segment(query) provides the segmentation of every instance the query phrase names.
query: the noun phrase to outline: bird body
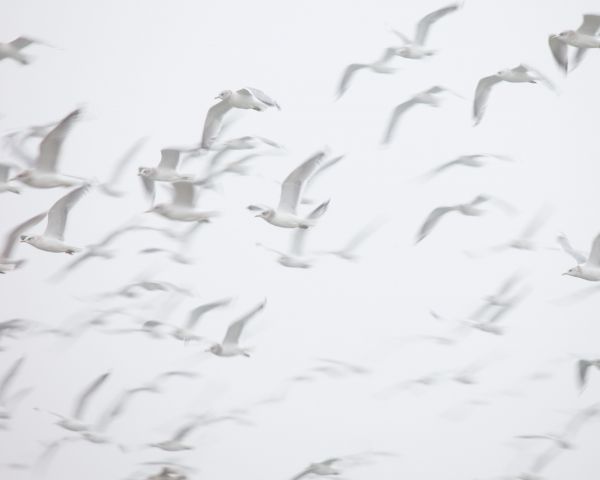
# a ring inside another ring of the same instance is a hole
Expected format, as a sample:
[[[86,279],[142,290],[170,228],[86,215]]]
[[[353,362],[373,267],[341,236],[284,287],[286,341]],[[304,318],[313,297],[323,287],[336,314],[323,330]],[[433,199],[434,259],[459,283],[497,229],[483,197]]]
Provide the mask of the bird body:
[[[594,239],[589,257],[583,262],[567,271],[563,275],[573,276],[590,281],[600,281],[600,233]]]
[[[170,203],[162,203],[154,206],[146,212],[156,213],[170,220],[186,222],[198,222],[210,220],[210,218],[218,216],[218,212],[210,211],[201,211],[196,209],[194,205],[196,198],[196,188],[194,184],[187,182],[177,182],[173,184],[173,201]]]
[[[11,59],[23,65],[26,65],[30,63],[29,57],[23,54],[22,50],[26,47],[34,43],[41,43],[26,37],[21,36],[14,40],[10,42],[6,43],[0,43],[0,61],[7,58]]]

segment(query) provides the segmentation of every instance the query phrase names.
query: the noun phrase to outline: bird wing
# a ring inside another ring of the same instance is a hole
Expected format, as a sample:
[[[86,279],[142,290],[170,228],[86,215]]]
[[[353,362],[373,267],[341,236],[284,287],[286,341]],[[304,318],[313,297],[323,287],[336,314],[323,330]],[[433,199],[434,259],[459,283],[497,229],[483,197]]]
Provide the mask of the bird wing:
[[[585,263],[586,259],[585,255],[578,251],[574,249],[567,237],[563,233],[557,236],[557,241],[564,252],[568,254],[573,257],[578,264]]]
[[[354,234],[347,243],[343,250],[345,252],[352,252],[355,250],[378,230],[382,226],[383,222],[380,220],[376,220],[371,222],[367,225]]]
[[[147,141],[147,137],[142,137],[135,142],[119,159],[116,164],[110,177],[108,183],[116,183],[125,168],[135,156]]]
[[[180,152],[175,149],[161,149],[161,158],[160,162],[158,166],[159,169],[168,170],[176,170],[178,165],[179,161]]]
[[[367,67],[367,65],[363,64],[354,63],[347,66],[342,76],[337,89],[337,97],[339,98],[346,92],[350,85],[350,82],[355,73],[359,70],[363,69]]]
[[[11,166],[7,164],[0,164],[0,183],[5,183],[8,181],[9,173]]]
[[[382,142],[383,144],[387,144],[391,141],[392,135],[400,118],[405,112],[418,103],[420,102],[413,98],[396,106],[392,112]]]
[[[38,224],[46,217],[47,213],[43,212],[35,216],[16,226],[7,236],[4,248],[1,255],[3,259],[9,258],[21,234],[26,231],[31,227]]]
[[[261,90],[251,87],[245,87],[237,92],[240,93],[245,91],[249,92],[253,96],[266,105],[280,109],[280,107],[277,102]]]
[[[232,108],[227,101],[221,101],[210,107],[206,115],[202,134],[201,147],[207,149],[211,147],[211,146],[218,136],[220,132],[225,114]]]
[[[422,241],[425,237],[429,235],[433,229],[442,217],[448,213],[455,210],[457,207],[437,207],[429,214],[419,231],[417,236],[416,243]]]
[[[458,4],[452,4],[447,6],[430,13],[422,18],[417,25],[414,42],[419,45],[424,45],[427,36],[430,28],[435,22],[447,15],[459,9],[460,5]]]
[[[576,413],[567,424],[564,430],[562,437],[565,438],[575,435],[588,420],[600,414],[600,410],[598,404],[594,404],[581,410]]]
[[[190,329],[194,327],[197,323],[200,317],[212,310],[226,305],[232,301],[229,297],[225,299],[219,300],[214,302],[203,304],[195,308],[189,312],[187,321],[186,328]]]
[[[176,442],[182,441],[192,430],[198,427],[200,423],[198,420],[193,420],[195,421],[184,426],[177,431],[176,432],[173,437],[172,440]]]
[[[594,266],[600,267],[600,234],[598,234],[593,241],[591,249],[587,263]]]
[[[35,40],[29,38],[27,37],[21,36],[10,42],[9,43],[11,46],[17,50],[20,50],[34,43],[36,43]]]
[[[46,236],[62,240],[64,239],[64,235],[68,213],[71,209],[89,189],[89,185],[85,185],[73,190],[62,197],[51,207],[48,213],[48,218],[47,227],[44,234]]]
[[[522,64],[518,66],[521,67],[526,71],[528,71],[534,74],[537,80],[549,89],[555,92],[558,90],[555,85],[550,79],[535,68],[527,64]]]
[[[577,32],[586,35],[597,35],[598,31],[600,28],[600,15],[587,14],[583,16],[583,22],[577,30]],[[588,49],[584,48],[578,48],[572,60],[572,69],[576,68],[582,60],[586,53]]]
[[[195,187],[192,183],[186,182],[177,182],[173,184],[174,193],[173,198],[173,204],[178,206],[193,207],[195,203],[196,195]]]
[[[299,202],[301,197],[302,191],[307,181],[316,171],[323,161],[325,154],[322,150],[315,154],[305,161],[289,174],[284,181],[281,188],[281,194],[278,209],[280,211],[295,214]]]
[[[492,75],[487,77],[483,77],[478,83],[476,88],[473,106],[473,117],[476,125],[480,122],[484,114],[491,89],[497,83],[501,82],[501,78],[496,75]]]
[[[552,54],[557,64],[565,74],[568,70],[568,45],[561,40],[559,36],[555,35],[551,35],[548,40],[549,46]]]
[[[230,325],[227,331],[223,341],[223,345],[237,345],[241,334],[247,322],[251,319],[264,308],[266,304],[266,300],[265,300]]]
[[[582,390],[585,387],[587,379],[587,375],[592,362],[582,359],[577,362],[577,369],[579,385]]]
[[[89,401],[91,396],[99,389],[109,376],[111,372],[106,372],[93,381],[83,392],[78,399],[75,405],[73,413],[73,418],[80,420]]]
[[[294,255],[301,256],[304,252],[304,245],[306,241],[306,236],[308,232],[308,229],[295,229],[292,235],[292,240],[290,248],[290,252]],[[320,205],[315,208],[306,218],[311,220],[315,220],[321,217],[327,210],[329,205],[329,200]]]
[[[82,112],[78,109],[76,109],[61,120],[44,138],[41,142],[39,148],[39,152],[36,167],[39,170],[49,172],[55,172],[56,166],[62,145],[66,136]]]
[[[309,474],[312,473],[312,469],[311,467],[307,467],[307,468],[303,470],[290,479],[291,480],[299,480]]]
[[[24,357],[21,357],[13,363],[13,364],[10,368],[6,373],[0,382],[0,404],[3,404],[2,400],[11,384],[14,379],[18,373],[24,361]]]

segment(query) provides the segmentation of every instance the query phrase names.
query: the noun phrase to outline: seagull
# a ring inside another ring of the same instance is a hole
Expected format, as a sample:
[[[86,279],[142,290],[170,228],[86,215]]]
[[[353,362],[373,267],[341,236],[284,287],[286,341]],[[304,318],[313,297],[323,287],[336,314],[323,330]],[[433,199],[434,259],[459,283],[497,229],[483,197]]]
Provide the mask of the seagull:
[[[20,189],[13,185],[9,184],[9,172],[12,166],[7,164],[0,164],[0,193],[9,192],[17,194],[21,193]]]
[[[598,35],[600,28],[600,15],[587,14],[583,16],[583,22],[576,31],[572,30],[564,31],[558,34],[550,35],[548,41],[551,52],[557,64],[565,74],[569,72],[568,46],[576,47],[578,49],[573,58],[572,63],[571,70],[577,67],[582,60],[589,48],[600,48],[600,35]]]
[[[193,181],[195,176],[192,174],[184,174],[177,171],[180,155],[180,150],[171,148],[161,149],[161,159],[157,167],[138,167],[138,174],[141,178],[147,191],[152,194],[154,189],[153,182],[157,181],[170,183],[181,182],[189,182]]]
[[[580,278],[590,281],[600,281],[600,233],[594,239],[589,257],[583,262],[572,268],[563,274]]]
[[[299,480],[307,475],[312,474],[321,476],[330,475],[339,475],[341,471],[339,471],[333,467],[334,463],[338,462],[342,459],[336,457],[332,457],[317,463],[312,463],[307,467],[292,478],[291,480]]]
[[[441,218],[451,212],[456,212],[468,216],[479,216],[486,212],[477,207],[481,204],[487,202],[491,199],[484,195],[479,195],[467,203],[448,206],[437,207],[430,213],[417,234],[416,244],[421,241],[430,234]]]
[[[8,271],[14,270],[22,266],[25,262],[25,260],[14,260],[10,258],[13,250],[18,240],[23,232],[36,225],[42,221],[47,216],[46,212],[37,215],[16,226],[7,236],[4,248],[0,256],[0,273],[5,273]]]
[[[200,425],[200,422],[196,419],[190,423],[185,425],[177,431],[172,438],[166,441],[155,443],[151,443],[150,446],[166,451],[171,452],[189,450],[193,449],[194,447],[184,444],[183,441],[190,433]]]
[[[454,167],[461,166],[475,168],[480,168],[485,166],[489,163],[488,160],[494,159],[504,161],[512,161],[512,158],[502,155],[482,153],[480,154],[472,154],[459,156],[454,159],[440,165],[422,176],[423,180],[428,180]]]
[[[438,96],[443,92],[448,92],[449,90],[440,86],[433,86],[433,87],[418,93],[406,101],[396,106],[392,112],[382,142],[384,144],[390,144],[393,134],[400,117],[413,107],[420,104],[432,107],[440,107],[442,99]]]
[[[585,359],[580,359],[577,363],[577,368],[579,385],[582,390],[585,386],[587,381],[588,373],[590,366],[600,371],[600,359],[589,360]]]
[[[58,416],[61,420],[56,424],[65,429],[74,432],[82,432],[89,429],[89,426],[83,423],[82,417],[85,412],[87,405],[94,393],[103,385],[110,375],[109,371],[97,377],[90,385],[85,388],[75,403],[74,409],[71,417],[67,417],[60,414],[51,412],[53,415]]]
[[[395,72],[397,69],[388,65],[393,58],[399,54],[399,49],[396,47],[390,47],[385,49],[380,58],[371,63],[355,63],[348,65],[345,69],[337,89],[337,98],[342,97],[349,87],[352,79],[358,70],[368,69],[375,73],[386,74],[390,74]]]
[[[57,253],[66,253],[70,255],[81,250],[78,248],[64,243],[64,234],[66,226],[68,213],[71,209],[89,189],[89,185],[85,185],[73,190],[59,199],[50,209],[48,213],[47,227],[43,235],[29,235],[25,234],[20,237],[21,241],[29,244],[41,250]]]
[[[336,256],[341,259],[349,261],[356,261],[358,258],[356,251],[358,247],[374,234],[382,225],[382,223],[379,219],[368,224],[353,235],[350,239],[341,249],[328,251],[327,253]]]
[[[31,187],[40,188],[69,187],[79,185],[86,183],[85,179],[61,174],[56,171],[56,167],[64,140],[72,127],[81,115],[81,111],[78,109],[70,113],[59,122],[44,138],[40,143],[38,157],[34,168],[26,170],[20,173],[14,178]]]
[[[30,63],[30,59],[22,53],[22,50],[32,44],[44,44],[41,42],[25,36],[21,36],[10,42],[6,43],[0,43],[0,61],[9,58],[23,65],[26,65]]]
[[[260,90],[250,87],[246,87],[236,91],[228,90],[221,91],[215,98],[221,100],[208,110],[205,120],[201,143],[201,149],[210,149],[220,132],[224,117],[232,108],[245,109],[250,109],[258,111],[263,111],[270,107],[280,108],[277,102]]]
[[[222,357],[231,357],[241,355],[248,357],[250,356],[248,350],[239,346],[239,339],[244,328],[248,321],[252,319],[256,314],[263,310],[266,304],[266,300],[265,300],[259,304],[230,325],[221,344],[214,344],[207,350],[215,355]]]
[[[306,241],[306,237],[308,230],[303,228],[293,230],[292,239],[290,251],[287,253],[259,244],[258,245],[266,249],[279,255],[278,262],[284,266],[294,268],[309,268],[313,266],[314,259],[306,255],[304,245]],[[309,220],[315,220],[322,216],[328,208],[329,202],[325,202],[312,211],[306,218]]]
[[[232,302],[230,298],[223,299],[208,303],[203,304],[196,307],[189,312],[187,320],[184,326],[175,329],[172,336],[177,339],[186,342],[193,340],[200,340],[201,338],[192,331],[196,326],[203,315],[215,309],[229,305]]]
[[[435,54],[435,50],[426,49],[425,44],[430,29],[433,24],[445,16],[458,10],[461,6],[459,3],[446,6],[428,14],[419,20],[416,29],[414,39],[410,39],[402,33],[396,30],[391,31],[402,39],[406,46],[399,49],[398,55],[408,59],[420,59]]]
[[[127,150],[117,162],[108,180],[105,182],[99,185],[100,190],[108,196],[117,197],[122,197],[125,193],[117,189],[116,186],[123,171],[130,162],[134,159],[136,155],[146,142],[147,138],[140,138]]]
[[[177,221],[190,222],[203,222],[219,215],[216,211],[199,211],[194,208],[196,200],[196,186],[189,182],[177,182],[172,184],[173,192],[173,199],[171,203],[163,203],[155,205],[145,213],[156,213],[168,219]]]
[[[180,264],[189,265],[193,263],[194,259],[185,255],[186,251],[190,248],[190,244],[193,239],[196,232],[206,221],[192,223],[191,227],[181,234],[176,235],[179,242],[179,248],[175,251],[166,248],[156,247],[150,247],[142,249],[137,253],[142,254],[167,253],[170,259]]]
[[[287,176],[282,185],[279,205],[276,209],[263,205],[251,205],[247,207],[251,211],[258,212],[257,217],[261,217],[267,222],[273,225],[284,228],[308,228],[316,224],[316,218],[312,218],[300,217],[297,212],[297,207],[301,200],[303,189],[310,178],[322,164],[325,154],[322,150],[309,158]],[[326,209],[327,200],[315,210],[321,209],[321,215]]]
[[[473,106],[473,113],[474,125],[478,125],[481,121],[484,115],[490,93],[493,86],[500,82],[519,83],[539,83],[544,85],[552,91],[556,90],[554,86],[549,79],[531,66],[524,64],[521,64],[511,69],[500,70],[495,74],[480,79],[476,88]]]

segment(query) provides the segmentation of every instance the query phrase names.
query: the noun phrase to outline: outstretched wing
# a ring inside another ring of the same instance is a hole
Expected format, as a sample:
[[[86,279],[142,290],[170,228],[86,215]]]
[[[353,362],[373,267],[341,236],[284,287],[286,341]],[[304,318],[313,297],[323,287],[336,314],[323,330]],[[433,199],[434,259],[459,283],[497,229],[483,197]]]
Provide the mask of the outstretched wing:
[[[396,106],[392,112],[382,141],[383,144],[387,144],[392,140],[392,135],[401,116],[408,110],[418,103],[416,99],[413,98]]]
[[[13,364],[7,372],[0,382],[0,406],[3,402],[2,400],[8,390],[8,389],[21,368],[24,361],[24,357],[21,357],[13,363]]]
[[[205,304],[199,306],[195,308],[189,312],[187,321],[186,328],[190,329],[194,328],[200,318],[205,314],[212,310],[226,305],[230,303],[231,299],[228,298]]]
[[[593,241],[589,257],[587,261],[588,264],[598,267],[600,267],[600,234],[598,234]]]
[[[96,379],[85,389],[76,402],[75,407],[73,413],[73,418],[80,420],[91,397],[104,383],[108,378],[111,372],[108,372],[101,375]]]
[[[577,30],[577,32],[586,35],[597,35],[598,31],[600,28],[600,15],[586,14],[583,18],[583,22]],[[571,70],[575,69],[579,65],[586,53],[588,49],[582,48],[578,48],[571,62]]]
[[[48,220],[47,227],[44,234],[46,236],[62,240],[64,239],[64,235],[68,213],[72,208],[89,189],[89,185],[85,185],[70,192],[57,201],[50,209],[48,213]]]
[[[479,124],[484,114],[492,87],[502,80],[496,75],[492,75],[479,80],[476,88],[473,106],[473,117],[475,125]]]
[[[356,72],[361,69],[366,68],[365,64],[354,63],[347,66],[343,74],[337,89],[337,97],[338,99],[346,92],[350,85],[350,82]]]
[[[217,138],[220,132],[225,114],[232,108],[227,101],[220,101],[211,107],[208,111],[206,116],[202,134],[201,147],[207,149],[209,149]]]
[[[241,334],[245,326],[249,320],[253,318],[256,314],[263,310],[266,304],[266,299],[240,318],[231,324],[227,331],[223,341],[223,345],[237,345]]]
[[[443,216],[452,211],[455,210],[455,207],[437,207],[429,214],[419,231],[417,235],[416,242],[417,243],[423,240],[427,236],[428,236]]]
[[[264,92],[261,90],[251,87],[244,87],[241,91],[245,90],[249,92],[256,98],[263,103],[269,106],[274,107],[280,110],[281,109],[278,103]]]
[[[566,74],[568,70],[568,45],[561,40],[559,36],[555,35],[551,35],[548,40],[549,46],[552,54],[557,64],[564,73]]]
[[[78,109],[70,113],[57,124],[44,138],[40,144],[38,157],[36,167],[40,171],[51,172],[55,171],[56,166],[64,140],[77,119],[80,117],[81,111]]]
[[[316,171],[323,161],[325,154],[322,150],[315,154],[305,161],[288,175],[282,184],[280,201],[278,208],[279,211],[295,214],[299,202],[301,197],[302,191],[307,181]]]
[[[158,166],[159,169],[168,170],[176,170],[179,162],[180,152],[175,149],[161,149],[161,158],[160,162]]]
[[[38,224],[46,217],[47,213],[44,212],[35,216],[18,225],[8,234],[6,242],[2,254],[2,258],[6,259],[9,258],[21,234],[26,231],[31,227]]]
[[[418,22],[416,31],[415,36],[415,43],[419,45],[424,45],[430,28],[437,21],[447,15],[459,9],[460,5],[458,4],[453,4],[442,8],[430,13],[424,17]]]

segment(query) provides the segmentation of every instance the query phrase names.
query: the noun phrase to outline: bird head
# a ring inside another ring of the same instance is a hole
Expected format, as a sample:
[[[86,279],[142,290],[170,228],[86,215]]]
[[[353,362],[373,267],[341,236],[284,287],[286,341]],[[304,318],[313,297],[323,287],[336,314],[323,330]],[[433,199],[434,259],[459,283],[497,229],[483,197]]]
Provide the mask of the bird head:
[[[255,217],[267,218],[273,214],[275,212],[270,207],[263,205],[251,205],[246,208],[250,211],[255,213]]]
[[[224,100],[228,98],[232,95],[232,91],[230,90],[224,90],[220,92],[215,98],[216,99]]]
[[[222,352],[222,348],[220,344],[213,344],[213,345],[209,347],[206,351],[212,353],[216,355],[220,354]]]
[[[147,177],[151,175],[152,171],[152,169],[147,167],[139,167],[138,170],[138,175],[141,176]]]
[[[561,275],[565,275],[577,277],[581,277],[582,275],[582,270],[580,265],[579,265],[570,269],[566,272]]]
[[[33,235],[21,235],[20,237],[20,241],[26,243],[31,243],[35,238],[35,236]]]

